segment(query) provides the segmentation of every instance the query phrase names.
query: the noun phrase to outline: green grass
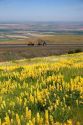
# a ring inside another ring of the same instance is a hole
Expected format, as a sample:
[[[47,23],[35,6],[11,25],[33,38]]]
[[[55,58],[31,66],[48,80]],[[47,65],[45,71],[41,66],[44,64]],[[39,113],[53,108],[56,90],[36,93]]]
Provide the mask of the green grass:
[[[14,39],[0,39],[0,42],[8,42],[6,43],[10,42],[8,43],[13,42],[16,40]]]

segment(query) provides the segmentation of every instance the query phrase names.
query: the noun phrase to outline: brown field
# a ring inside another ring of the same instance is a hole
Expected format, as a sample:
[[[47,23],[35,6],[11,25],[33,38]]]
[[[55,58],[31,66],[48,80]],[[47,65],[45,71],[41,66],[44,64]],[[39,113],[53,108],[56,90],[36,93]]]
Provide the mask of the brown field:
[[[81,35],[56,35],[52,36],[48,36],[42,37],[42,39],[52,43],[83,43],[83,36]]]
[[[46,42],[49,43],[83,43],[83,35],[44,35],[46,36],[43,35],[42,37],[40,36],[33,37],[25,39],[19,40],[18,39],[16,40],[2,41],[0,41],[0,44],[4,44],[2,43],[6,44],[10,44],[8,43],[15,44],[28,44],[26,43],[33,41],[31,42],[37,43],[37,41],[41,39],[42,40],[48,41]]]

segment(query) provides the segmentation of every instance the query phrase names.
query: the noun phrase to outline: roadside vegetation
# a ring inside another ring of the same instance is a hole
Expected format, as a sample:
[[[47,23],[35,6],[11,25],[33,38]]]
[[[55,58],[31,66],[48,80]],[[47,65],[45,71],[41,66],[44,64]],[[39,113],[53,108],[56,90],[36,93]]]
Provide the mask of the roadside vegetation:
[[[78,53],[80,54],[65,55],[58,57],[60,56],[55,56],[43,58],[37,58],[26,60],[17,61],[12,63],[9,62],[1,64],[0,69],[0,125],[82,125],[83,123],[83,71],[83,53]]]
[[[78,48],[78,49],[73,50],[69,50],[68,53],[69,54],[78,53],[82,52],[82,50]]]

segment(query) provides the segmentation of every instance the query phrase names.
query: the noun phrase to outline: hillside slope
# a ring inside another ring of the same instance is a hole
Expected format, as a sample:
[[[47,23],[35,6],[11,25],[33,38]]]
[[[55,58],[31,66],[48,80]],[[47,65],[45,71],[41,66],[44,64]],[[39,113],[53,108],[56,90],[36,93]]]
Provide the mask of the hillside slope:
[[[55,125],[62,125],[60,124],[69,125],[82,125],[83,123],[83,101],[82,103],[83,97],[83,53],[79,53],[79,54],[56,56],[41,58],[37,58],[17,61],[13,62],[8,62],[0,63],[0,119],[0,124],[15,125]]]

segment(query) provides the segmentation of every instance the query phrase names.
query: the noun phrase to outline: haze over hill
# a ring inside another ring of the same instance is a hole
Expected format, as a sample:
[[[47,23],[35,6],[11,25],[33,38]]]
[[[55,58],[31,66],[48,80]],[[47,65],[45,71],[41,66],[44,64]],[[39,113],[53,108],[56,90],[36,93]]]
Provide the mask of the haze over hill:
[[[65,22],[30,22],[32,23],[28,22],[30,23],[14,24],[0,24],[0,38],[1,40],[6,39],[24,39],[32,37],[38,37],[44,35],[42,36],[49,35],[55,35],[57,34],[62,35],[66,34],[73,35],[83,35],[83,23],[81,22],[75,22],[71,23]]]
[[[66,34],[83,35],[83,1],[81,0],[57,0],[59,1],[51,0],[26,0],[13,0],[15,1],[7,0],[0,0],[0,39],[12,39],[10,38],[17,39],[24,39],[30,37],[36,37],[41,35],[45,35]]]

